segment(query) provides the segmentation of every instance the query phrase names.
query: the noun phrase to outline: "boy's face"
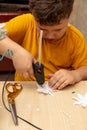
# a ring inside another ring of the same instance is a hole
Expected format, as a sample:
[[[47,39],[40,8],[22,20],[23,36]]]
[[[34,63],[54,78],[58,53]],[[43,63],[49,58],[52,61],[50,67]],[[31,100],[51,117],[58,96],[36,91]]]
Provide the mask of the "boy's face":
[[[50,26],[40,25],[39,23],[35,23],[37,24],[37,28],[38,30],[42,30],[43,32],[43,38],[47,40],[49,40],[50,43],[53,42],[60,40],[64,35],[66,31],[68,23],[68,19],[65,19],[61,20],[59,24]]]

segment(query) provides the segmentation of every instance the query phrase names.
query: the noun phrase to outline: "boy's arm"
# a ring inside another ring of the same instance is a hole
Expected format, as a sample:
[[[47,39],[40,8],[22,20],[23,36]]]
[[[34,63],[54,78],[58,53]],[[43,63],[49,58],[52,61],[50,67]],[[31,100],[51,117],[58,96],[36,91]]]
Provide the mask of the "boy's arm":
[[[1,54],[5,53],[3,52],[9,49],[10,50],[13,52],[13,56],[11,58],[13,62],[14,68],[15,66],[16,71],[23,75],[23,76],[27,78],[28,77],[33,74],[32,64],[33,60],[34,59],[32,55],[22,47],[20,45],[13,41],[9,38],[6,36],[4,39],[0,40],[0,54]]]
[[[87,78],[87,66],[81,66],[83,67],[79,67],[78,69],[70,71],[70,70],[61,69],[54,74],[50,74],[49,77],[50,78],[49,82],[49,86],[53,88],[54,89],[62,89],[67,86],[70,85],[74,84],[82,80],[86,80]]]
[[[87,66],[83,66],[81,67],[77,68],[79,69],[73,70],[77,72],[78,72],[79,76],[80,74],[81,80],[86,80],[87,78]]]

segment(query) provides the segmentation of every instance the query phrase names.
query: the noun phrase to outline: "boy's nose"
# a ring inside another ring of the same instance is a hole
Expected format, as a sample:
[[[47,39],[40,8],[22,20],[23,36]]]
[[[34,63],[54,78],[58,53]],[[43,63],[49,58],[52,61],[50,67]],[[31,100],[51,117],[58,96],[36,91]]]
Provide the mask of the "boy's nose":
[[[55,37],[53,33],[47,33],[46,36],[47,39],[51,40],[55,39]]]

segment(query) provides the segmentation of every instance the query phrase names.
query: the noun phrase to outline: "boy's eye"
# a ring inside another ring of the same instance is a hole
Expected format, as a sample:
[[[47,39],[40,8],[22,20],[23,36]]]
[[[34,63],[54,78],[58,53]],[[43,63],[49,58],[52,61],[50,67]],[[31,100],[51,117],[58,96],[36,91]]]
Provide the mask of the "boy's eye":
[[[63,29],[58,29],[54,31],[58,32],[56,31],[61,31]]]

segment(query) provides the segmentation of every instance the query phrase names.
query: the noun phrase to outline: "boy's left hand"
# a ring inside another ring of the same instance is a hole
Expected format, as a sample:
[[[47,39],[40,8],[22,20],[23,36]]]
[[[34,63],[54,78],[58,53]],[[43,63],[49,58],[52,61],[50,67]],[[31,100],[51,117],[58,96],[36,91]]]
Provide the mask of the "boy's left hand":
[[[49,74],[48,77],[50,80],[48,82],[49,86],[53,89],[62,89],[67,86],[70,85],[75,84],[75,83],[80,81],[79,75],[78,74],[75,70],[71,71],[69,70],[61,69],[54,74]]]

